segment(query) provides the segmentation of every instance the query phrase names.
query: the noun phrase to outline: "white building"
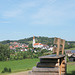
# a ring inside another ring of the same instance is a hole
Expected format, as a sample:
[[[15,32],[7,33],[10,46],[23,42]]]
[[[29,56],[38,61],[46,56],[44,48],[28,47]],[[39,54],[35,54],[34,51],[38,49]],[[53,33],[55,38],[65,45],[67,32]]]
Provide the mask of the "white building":
[[[33,37],[33,47],[36,48],[42,48],[43,46],[43,44],[39,43],[35,43],[35,37]]]
[[[53,47],[51,47],[47,50],[53,51]]]
[[[35,37],[33,35],[33,47],[35,48],[39,48],[48,50],[52,51],[53,49],[53,47],[50,47],[47,45],[39,43],[35,43]]]

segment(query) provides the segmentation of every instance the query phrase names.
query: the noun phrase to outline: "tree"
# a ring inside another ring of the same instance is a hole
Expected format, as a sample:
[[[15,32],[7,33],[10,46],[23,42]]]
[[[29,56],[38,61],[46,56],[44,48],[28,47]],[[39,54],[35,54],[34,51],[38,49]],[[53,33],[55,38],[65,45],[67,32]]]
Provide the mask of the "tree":
[[[0,61],[7,60],[7,58],[10,58],[10,52],[9,45],[5,44],[7,45],[0,44]]]
[[[32,44],[29,44],[29,48],[33,48]]]

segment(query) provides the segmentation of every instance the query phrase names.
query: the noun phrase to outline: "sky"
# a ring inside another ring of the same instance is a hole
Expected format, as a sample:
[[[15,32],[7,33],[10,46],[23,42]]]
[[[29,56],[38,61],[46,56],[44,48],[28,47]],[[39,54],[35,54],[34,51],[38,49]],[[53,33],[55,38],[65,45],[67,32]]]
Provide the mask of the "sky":
[[[62,38],[68,41],[75,41],[75,0],[0,0],[0,41],[7,40],[17,40],[27,38],[34,36],[40,36],[53,37],[57,37]]]

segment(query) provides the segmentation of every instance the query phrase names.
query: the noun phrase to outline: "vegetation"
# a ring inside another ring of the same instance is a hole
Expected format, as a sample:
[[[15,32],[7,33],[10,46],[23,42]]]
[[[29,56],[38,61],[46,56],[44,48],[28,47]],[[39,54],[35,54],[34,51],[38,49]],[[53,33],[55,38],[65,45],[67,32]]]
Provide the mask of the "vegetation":
[[[17,52],[12,52],[10,55],[10,60],[19,60],[25,59],[29,58],[27,59],[32,58],[38,58],[39,56],[48,55],[50,54],[50,51],[44,50],[46,49],[40,50],[42,49],[38,48],[37,48],[35,53],[35,50],[31,50],[29,49],[28,51],[22,52],[21,51]]]
[[[75,44],[72,43],[68,44],[66,42],[65,46],[65,50],[66,49],[74,48],[75,46]]]
[[[3,61],[8,59],[9,57],[10,59],[10,52],[9,45],[5,44],[7,45],[0,44],[0,61]]]
[[[8,69],[6,66],[3,71],[1,73],[9,72],[10,73],[11,72],[11,68]]]
[[[16,50],[11,50],[9,49],[9,45],[5,44],[0,44],[0,61],[13,60],[20,60],[28,58],[38,58],[40,56],[45,55],[43,54],[49,51],[45,50],[42,50],[39,48],[36,49],[36,53],[35,51],[32,47],[32,50],[30,50],[30,49],[24,52],[19,51],[18,47]],[[15,53],[15,51],[16,51],[16,52]]]
[[[34,48],[33,50],[32,43],[33,37],[29,38],[27,38],[15,41],[17,42],[29,44],[29,50],[24,52],[18,51],[20,50],[17,48],[15,53],[15,50],[10,50],[9,47],[10,42],[15,42],[13,41],[8,40],[6,41],[2,41],[0,45],[0,75],[3,73],[14,72],[23,71],[27,70],[31,70],[34,65],[35,67],[37,61],[38,62],[39,61],[38,57],[41,56],[45,55],[49,55],[53,52],[50,52],[44,49],[45,50],[43,50],[39,48],[36,49],[36,53],[35,50]],[[54,38],[42,37],[36,37],[36,42],[40,42],[44,44],[46,44],[50,46],[54,44],[53,43]],[[65,48],[65,50],[69,50],[67,49],[71,50],[75,50],[75,42],[73,41],[66,41]],[[75,70],[75,63],[73,64],[68,64],[67,67],[67,72],[70,73],[66,75],[74,75],[74,72],[71,71],[75,71],[74,68]],[[30,49],[31,47],[31,51]]]
[[[4,74],[1,73],[3,70],[5,68],[5,71],[8,71],[10,67],[11,68],[12,72],[20,72],[21,71],[31,70],[33,66],[36,66],[36,63],[39,62],[39,59],[24,59],[24,60],[17,60],[17,61],[15,60],[14,61],[2,61],[0,62],[0,75],[4,75]],[[67,75],[75,75],[75,62],[70,62],[67,64]],[[5,75],[6,75],[6,72]],[[6,67],[6,68],[5,68]]]
[[[75,50],[75,46],[74,48],[64,49],[67,50]]]
[[[12,42],[16,41],[14,42],[24,43],[30,45],[28,44],[32,44],[33,37],[29,37],[31,38],[27,38],[19,40],[15,40],[11,41],[13,40],[8,40],[0,42],[0,43],[5,44]],[[53,42],[54,38],[42,37],[34,37],[36,38],[36,42],[40,42],[38,43],[42,42],[41,43],[49,45],[49,46],[53,44]]]
[[[67,65],[67,75],[75,75],[75,62],[69,62]]]
[[[40,60],[38,59],[26,59],[22,60],[19,60],[15,61],[17,60],[11,61],[0,61],[0,73],[3,71],[3,68],[5,72],[9,71],[10,73],[10,67],[12,71],[12,72],[16,72],[28,70],[31,70],[34,65],[35,67],[36,63]],[[0,74],[0,75],[1,75],[2,74]]]
[[[15,41],[15,42],[24,43],[29,45],[29,48],[32,48],[32,43],[33,37],[29,37],[31,38],[27,38],[18,40],[14,40],[12,41],[13,40],[8,40],[0,42],[0,43],[5,44],[10,44],[10,42],[14,42]],[[46,44],[50,46],[53,45],[54,38],[42,37],[35,37],[37,43],[38,42],[44,44]],[[65,48],[66,49],[72,48],[75,47],[75,41],[66,41]]]

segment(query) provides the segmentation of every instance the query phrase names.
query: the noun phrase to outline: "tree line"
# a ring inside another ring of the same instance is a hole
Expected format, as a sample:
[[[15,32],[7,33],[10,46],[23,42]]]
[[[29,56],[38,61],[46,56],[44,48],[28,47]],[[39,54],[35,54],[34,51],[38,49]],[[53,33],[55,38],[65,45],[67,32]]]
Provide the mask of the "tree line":
[[[5,44],[0,44],[0,61],[14,60],[20,60],[28,58],[38,58],[39,56],[43,56],[45,52],[49,52],[46,50],[42,50],[39,48],[36,49],[37,52],[34,51],[36,50],[30,50],[30,49],[27,51],[22,52],[17,50],[10,50],[10,49],[8,44],[3,45]]]
[[[40,35],[39,37],[35,37],[37,43],[38,42],[39,43],[45,44],[49,46],[53,45],[54,38],[49,38],[49,37],[41,37]],[[24,38],[24,39],[20,39],[20,40],[6,40],[6,41],[2,41],[2,42],[0,42],[1,44],[10,44],[10,42],[19,42],[19,43],[24,43],[29,45],[32,44],[32,41],[33,41],[33,37],[30,37],[30,38]],[[75,47],[75,41],[66,41],[65,48],[69,48],[69,47],[72,48],[72,47]],[[67,44],[70,43],[70,45]],[[70,46],[71,45],[71,46]]]
[[[10,50],[9,48],[9,44],[6,44],[12,42],[15,42],[13,41],[9,41],[9,40],[6,42],[7,41],[3,41],[3,44],[0,44],[0,61],[2,61],[9,60],[9,59],[13,60],[16,59],[14,60],[20,59],[31,58],[35,58],[40,56],[44,54],[44,52],[48,51],[47,50],[43,50],[36,52],[38,53],[33,52],[30,50],[29,50],[26,52],[15,52],[15,50]],[[44,44],[46,44],[50,46],[51,45],[53,45],[54,38],[42,37],[34,37],[36,38],[36,42],[40,42]],[[65,45],[65,49],[67,49],[75,47],[75,43],[73,41],[71,42],[72,41],[68,42],[66,41]],[[33,37],[30,37],[32,38],[19,40],[16,42],[28,41],[27,42],[29,41],[32,41]],[[29,48],[32,48],[32,44],[29,44]],[[40,50],[39,48],[38,50]],[[4,42],[5,42],[5,43],[4,44]],[[73,43],[72,44],[72,42],[73,42]],[[43,52],[43,53],[42,54],[42,52]],[[24,43],[25,43],[25,42],[24,42]]]

